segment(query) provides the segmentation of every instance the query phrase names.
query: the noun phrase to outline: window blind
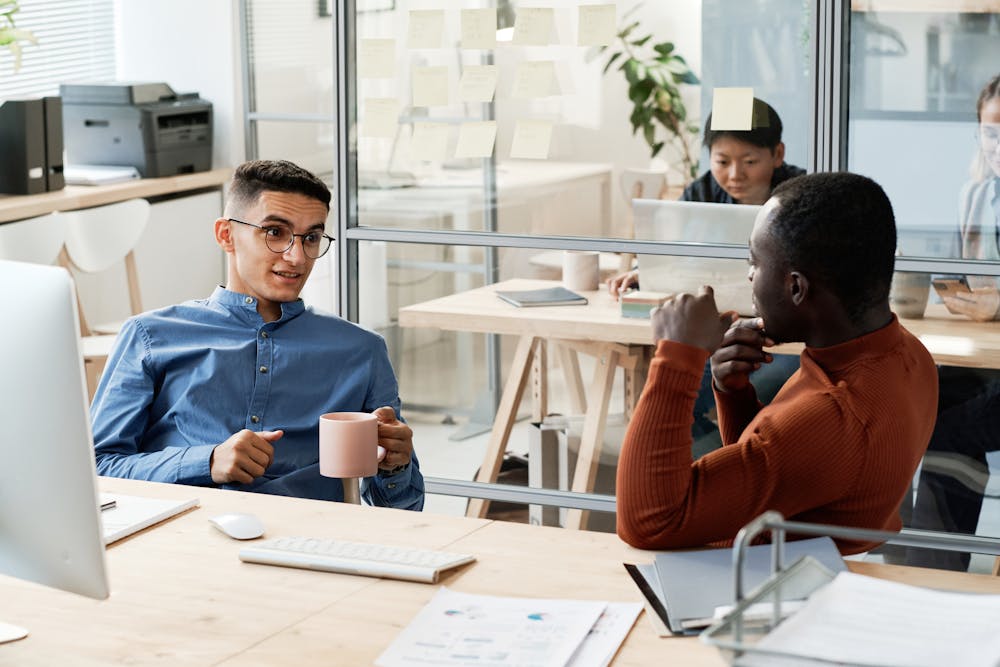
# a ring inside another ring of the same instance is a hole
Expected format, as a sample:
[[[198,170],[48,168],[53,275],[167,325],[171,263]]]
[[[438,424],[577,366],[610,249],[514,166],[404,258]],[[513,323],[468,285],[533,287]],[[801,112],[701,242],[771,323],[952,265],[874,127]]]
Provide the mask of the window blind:
[[[87,81],[111,81],[116,77],[114,0],[20,0],[20,11],[13,15],[18,28],[32,31],[38,41],[38,45],[22,42],[22,56],[21,69],[14,73],[14,56],[4,47],[0,47],[0,101],[6,99],[27,98],[58,94],[59,84]]]

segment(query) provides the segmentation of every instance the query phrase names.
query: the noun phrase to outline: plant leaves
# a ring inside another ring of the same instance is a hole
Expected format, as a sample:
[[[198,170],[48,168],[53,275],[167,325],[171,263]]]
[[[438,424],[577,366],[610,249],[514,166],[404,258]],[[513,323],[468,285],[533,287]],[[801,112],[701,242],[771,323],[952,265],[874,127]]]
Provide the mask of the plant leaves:
[[[624,28],[618,33],[618,37],[624,41],[634,29],[640,25],[640,21],[635,21]]]
[[[652,38],[652,35],[647,35],[640,39],[630,42],[634,46],[641,47]]]
[[[671,42],[665,42],[657,44],[653,46],[654,50],[664,56],[668,55],[672,52],[674,48],[674,44]]]
[[[629,99],[636,105],[641,105],[648,99],[655,86],[652,81],[645,79],[632,84],[629,88]]]
[[[621,52],[615,52],[609,59],[605,65],[603,69],[602,74],[606,74],[607,72],[616,60],[624,54]]]

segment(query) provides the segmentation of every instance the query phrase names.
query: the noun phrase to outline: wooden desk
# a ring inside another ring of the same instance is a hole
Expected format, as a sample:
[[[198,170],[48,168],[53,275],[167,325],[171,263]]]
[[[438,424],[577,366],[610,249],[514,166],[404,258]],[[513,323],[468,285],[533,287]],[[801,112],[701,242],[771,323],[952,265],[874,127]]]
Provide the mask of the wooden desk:
[[[53,212],[87,208],[137,198],[147,198],[218,187],[225,183],[233,173],[231,168],[221,168],[208,171],[160,178],[138,179],[108,185],[92,186],[68,185],[61,190],[31,195],[0,195],[0,223],[33,217]]]
[[[28,627],[28,638],[0,646],[0,664],[27,667],[67,664],[98,667],[114,664],[147,665],[370,665],[437,590],[435,586],[241,563],[237,556],[240,545],[209,526],[207,517],[229,511],[249,511],[259,516],[268,528],[267,536],[302,535],[374,541],[472,552],[479,560],[454,572],[441,583],[454,589],[473,593],[638,602],[641,597],[620,563],[652,561],[652,553],[631,549],[612,534],[567,531],[534,526],[126,480],[101,479],[101,490],[152,497],[200,497],[201,507],[112,545],[107,551],[112,596],[101,602],[0,576],[0,619]],[[657,638],[644,615],[639,618],[613,664],[618,667],[664,664],[719,667],[725,664],[719,652],[693,638]],[[850,562],[851,570],[894,580],[960,590],[1000,593],[1000,580],[987,576]]]
[[[516,308],[495,297],[495,290],[522,290],[554,286],[558,282],[515,279],[405,307],[399,310],[399,325],[411,327],[433,327],[446,330],[519,335],[513,365],[504,388],[484,461],[476,481],[495,481],[529,376],[533,372],[534,419],[540,421],[546,411],[545,342],[558,342],[575,412],[586,414],[572,491],[592,491],[614,375],[618,367],[625,368],[626,415],[630,415],[643,386],[653,341],[649,320],[621,317],[618,302],[603,289],[586,293],[588,306]],[[931,305],[924,319],[903,320],[903,325],[922,340],[940,364],[1000,369],[1000,325],[994,322],[982,323],[951,315],[940,305]],[[599,360],[589,394],[589,409],[572,351],[589,353]],[[472,500],[469,507],[469,516],[485,516],[489,501]],[[772,349],[777,353],[800,354],[802,344],[785,344]],[[566,525],[574,527],[581,525],[586,515],[578,511],[570,511]]]

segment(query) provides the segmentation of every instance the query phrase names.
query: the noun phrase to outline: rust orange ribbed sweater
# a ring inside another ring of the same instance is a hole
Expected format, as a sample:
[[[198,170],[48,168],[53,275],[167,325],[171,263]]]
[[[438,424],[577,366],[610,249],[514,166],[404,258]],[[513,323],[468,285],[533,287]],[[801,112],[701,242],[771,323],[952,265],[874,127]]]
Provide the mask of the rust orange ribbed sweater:
[[[842,344],[826,348],[808,348],[801,354],[801,366],[767,407],[760,404],[753,389],[729,394],[716,393],[723,447],[692,462],[691,429],[693,406],[708,351],[668,340],[659,342],[643,392],[628,428],[617,472],[617,533],[632,546],[649,549],[689,547],[731,541],[741,527],[766,510],[777,510],[790,520],[889,530],[899,530],[898,506],[929,441],[937,413],[936,367],[928,351],[894,319],[887,327]],[[856,553],[872,545],[838,540],[842,553]]]

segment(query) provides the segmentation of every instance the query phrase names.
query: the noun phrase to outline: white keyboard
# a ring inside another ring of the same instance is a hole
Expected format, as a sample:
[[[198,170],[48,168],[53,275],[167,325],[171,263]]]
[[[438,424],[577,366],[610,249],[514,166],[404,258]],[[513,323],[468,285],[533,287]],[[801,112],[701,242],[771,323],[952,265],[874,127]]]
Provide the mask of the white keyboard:
[[[475,557],[471,555],[338,540],[297,537],[283,537],[263,541],[244,547],[239,551],[239,559],[248,562],[359,575],[406,580],[427,583],[437,583],[440,573],[449,569],[474,561]]]

